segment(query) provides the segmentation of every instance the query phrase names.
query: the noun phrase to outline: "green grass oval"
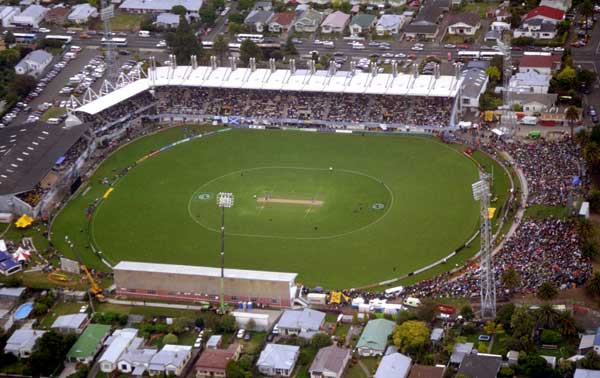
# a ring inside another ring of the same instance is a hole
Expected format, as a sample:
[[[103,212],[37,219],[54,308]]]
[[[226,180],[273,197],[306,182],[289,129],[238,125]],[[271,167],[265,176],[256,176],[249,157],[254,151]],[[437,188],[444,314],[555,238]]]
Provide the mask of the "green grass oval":
[[[233,233],[226,236],[226,267],[297,272],[302,283],[335,288],[354,287],[377,282],[411,272],[443,257],[466,241],[475,232],[478,222],[478,205],[471,197],[470,186],[479,177],[474,163],[449,147],[432,139],[411,137],[322,134],[269,131],[233,130],[177,146],[145,161],[131,171],[117,184],[113,193],[97,209],[91,224],[91,235],[102,251],[103,257],[112,263],[126,260],[219,266],[219,234],[198,224],[189,214],[190,200],[205,183],[231,173],[262,167],[291,167],[324,170],[354,171],[372,177],[375,181],[362,178],[353,184],[343,181],[327,188],[327,196],[361,195],[360,203],[382,202],[386,203],[385,215],[352,219],[354,202],[328,213],[318,231],[324,238],[305,236],[315,232],[308,223],[302,230],[296,217],[303,214],[297,208],[287,212],[290,218],[269,232],[277,238],[236,235],[254,229],[264,233],[269,221],[258,222],[256,214],[236,219],[236,212],[252,206],[234,205],[231,216],[226,218],[226,229]],[[217,186],[209,188],[213,195],[220,189],[244,194],[244,181],[234,180],[222,189]],[[214,196],[206,210],[212,213],[206,220],[214,224],[218,213]],[[109,160],[117,161],[128,153],[126,147]],[[390,189],[389,198],[380,201],[384,186]],[[273,175],[271,182],[290,180],[289,177]],[[56,223],[71,224],[61,216]],[[68,206],[66,212],[70,218],[75,216]],[[307,181],[307,177],[296,178],[295,182]],[[277,211],[285,215],[284,206]],[[59,236],[66,231],[56,229]],[[83,210],[77,217],[85,217]]]

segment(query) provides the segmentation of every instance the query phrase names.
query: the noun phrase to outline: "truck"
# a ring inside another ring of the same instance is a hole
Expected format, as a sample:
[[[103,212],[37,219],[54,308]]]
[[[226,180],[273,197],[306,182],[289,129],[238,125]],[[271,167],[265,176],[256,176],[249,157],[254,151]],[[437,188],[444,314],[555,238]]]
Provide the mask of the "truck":
[[[310,293],[308,294],[307,295],[307,300],[310,304],[314,304],[325,305],[326,303],[326,298],[327,298],[326,294],[314,293]]]

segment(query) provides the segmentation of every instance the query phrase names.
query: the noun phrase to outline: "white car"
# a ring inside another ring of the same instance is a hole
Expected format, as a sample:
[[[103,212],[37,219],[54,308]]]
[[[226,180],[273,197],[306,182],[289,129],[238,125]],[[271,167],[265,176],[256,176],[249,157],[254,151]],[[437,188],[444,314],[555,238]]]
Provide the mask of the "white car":
[[[167,47],[167,44],[165,40],[163,40],[159,41],[156,45],[156,47]]]
[[[313,41],[313,44],[318,45],[322,44],[323,42],[317,39]]]
[[[242,339],[244,337],[245,333],[245,329],[241,328],[243,329],[239,329],[236,336],[238,339]]]
[[[405,58],[406,56],[406,54],[404,53],[398,53],[394,55],[394,58]]]
[[[423,47],[415,45],[415,46],[412,47],[411,50],[416,51],[423,51],[424,49]]]
[[[564,48],[562,47],[555,47],[554,50],[556,52],[564,52]]]
[[[46,28],[41,28],[40,27],[39,32],[43,33],[47,33],[51,32],[51,30]]]
[[[361,44],[356,44],[352,45],[353,50],[354,49],[357,49],[362,50],[360,49],[365,49],[365,46]]]

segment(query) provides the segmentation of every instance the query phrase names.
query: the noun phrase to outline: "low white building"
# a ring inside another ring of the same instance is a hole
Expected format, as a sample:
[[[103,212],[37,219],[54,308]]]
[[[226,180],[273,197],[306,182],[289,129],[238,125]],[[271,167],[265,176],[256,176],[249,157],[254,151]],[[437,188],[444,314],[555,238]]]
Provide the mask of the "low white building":
[[[69,333],[77,334],[81,334],[89,322],[88,317],[86,313],[78,313],[76,314],[72,314],[59,316],[54,322],[51,327],[51,329],[56,331],[56,332],[68,334]]]
[[[129,347],[120,356],[117,363],[118,369],[121,373],[130,374],[136,376],[141,376],[148,370],[150,362],[157,353],[157,349],[143,348],[143,344],[144,342],[142,338],[135,338]]]
[[[263,374],[269,376],[277,376],[288,377],[292,374],[298,358],[300,349],[298,346],[277,344],[267,344],[261,353],[257,363],[258,370]]]
[[[104,344],[106,348],[98,360],[101,372],[110,373],[119,368],[118,363],[121,356],[132,344],[137,337],[137,329],[127,328],[115,330],[111,336],[106,340]]]
[[[156,19],[156,25],[160,27],[167,28],[177,28],[179,25],[180,20],[180,16],[169,12],[165,12],[158,15]]]
[[[510,80],[509,85],[509,89],[511,92],[524,93],[548,93],[551,76],[546,74],[540,74],[533,71],[529,71],[522,73],[520,72],[515,74]]]
[[[12,21],[14,17],[20,14],[20,10],[18,7],[14,6],[0,6],[0,26],[5,27],[3,28],[11,27],[12,25]]]
[[[21,13],[17,15],[13,16],[11,23],[15,26],[31,27],[35,29],[39,28],[39,24],[44,20],[44,17],[48,10],[48,9],[44,7],[39,5],[33,4],[28,7]]]
[[[90,18],[94,18],[98,16],[98,12],[96,8],[87,3],[82,3],[84,4],[80,4],[74,5],[71,9],[71,11],[67,17],[68,20],[77,24],[83,24],[88,22]]]
[[[36,330],[30,329],[19,329],[14,332],[7,341],[4,351],[6,353],[10,353],[14,355],[19,358],[29,358],[33,350],[38,339],[42,337],[45,331]]]
[[[513,38],[525,37],[544,40],[550,40],[556,38],[556,27],[553,23],[539,19],[532,19],[532,20],[525,22],[518,28],[513,31]]]
[[[197,13],[202,6],[204,0],[124,0],[119,7],[122,10],[134,13],[160,13],[169,12],[175,6],[183,6],[186,10],[188,14],[193,13]]]
[[[489,80],[487,73],[483,70],[476,68],[463,70],[462,75],[464,79],[460,92],[460,104],[461,110],[478,110],[480,97],[485,91]]]
[[[31,52],[24,57],[20,62],[15,65],[15,72],[20,75],[30,75],[36,77],[42,74],[44,70],[52,60],[53,56],[49,53],[44,50],[39,49]]]
[[[151,376],[159,375],[169,376],[171,375],[180,376],[191,357],[192,348],[191,346],[167,344],[163,346],[163,348],[151,358],[148,368],[148,371]]]
[[[335,11],[327,16],[321,25],[321,32],[326,34],[333,33],[343,33],[350,20],[350,15],[344,13],[340,11]]]
[[[397,35],[401,29],[404,25],[407,19],[402,15],[388,14],[384,14],[378,20],[375,28],[377,35],[381,36],[388,35]]]
[[[453,35],[462,35],[471,36],[475,35],[481,26],[480,18],[478,14],[467,12],[460,12],[456,13],[451,13],[448,17],[448,34]]]

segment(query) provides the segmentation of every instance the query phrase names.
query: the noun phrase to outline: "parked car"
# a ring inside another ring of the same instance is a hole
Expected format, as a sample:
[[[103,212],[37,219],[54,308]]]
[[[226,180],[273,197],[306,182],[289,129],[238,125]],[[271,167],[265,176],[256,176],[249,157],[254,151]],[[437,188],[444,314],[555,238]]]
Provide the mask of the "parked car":
[[[244,338],[245,334],[245,329],[242,328],[238,330],[236,337],[239,339],[240,339]]]

